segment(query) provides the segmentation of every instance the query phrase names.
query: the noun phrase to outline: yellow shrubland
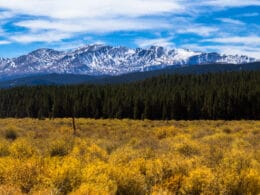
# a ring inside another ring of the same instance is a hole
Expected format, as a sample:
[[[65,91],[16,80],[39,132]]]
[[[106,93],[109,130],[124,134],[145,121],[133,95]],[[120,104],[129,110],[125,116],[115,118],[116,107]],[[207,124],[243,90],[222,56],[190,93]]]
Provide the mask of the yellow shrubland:
[[[138,194],[166,194],[241,194],[256,195],[260,194],[260,121],[158,121],[110,120],[76,119],[77,132],[76,136],[73,135],[71,119],[64,119],[50,120],[20,119],[0,119],[0,194],[35,194],[39,195],[52,194],[84,194],[89,195]]]

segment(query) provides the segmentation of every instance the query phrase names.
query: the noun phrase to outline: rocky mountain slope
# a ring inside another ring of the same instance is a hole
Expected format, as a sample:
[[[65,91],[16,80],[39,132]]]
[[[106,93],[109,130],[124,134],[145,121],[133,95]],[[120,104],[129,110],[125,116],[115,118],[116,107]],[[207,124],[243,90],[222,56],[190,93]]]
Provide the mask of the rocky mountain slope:
[[[58,51],[51,49],[39,49],[28,54],[12,59],[0,58],[0,77],[4,77],[8,76],[17,75],[48,74],[50,73],[67,74],[101,75],[117,75],[135,72],[139,72],[162,69],[163,68],[176,65],[180,66],[209,64],[242,64],[254,62],[257,60],[246,56],[230,55],[223,55],[216,53],[208,53],[196,52],[184,49],[169,49],[161,47],[153,46],[147,49],[140,49],[142,48],[133,49],[125,47],[115,47],[104,45],[99,45],[95,44],[93,45],[87,45],[71,51]]]

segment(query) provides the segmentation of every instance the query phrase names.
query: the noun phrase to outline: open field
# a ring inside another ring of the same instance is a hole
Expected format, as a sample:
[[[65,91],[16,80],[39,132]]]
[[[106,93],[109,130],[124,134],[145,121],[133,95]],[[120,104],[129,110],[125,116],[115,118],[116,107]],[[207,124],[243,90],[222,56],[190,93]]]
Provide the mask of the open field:
[[[0,119],[0,194],[91,194],[177,194],[247,194],[256,195],[260,193],[260,121],[158,121],[110,120],[76,119],[77,132],[75,137],[73,133],[71,119],[40,120],[30,119]]]

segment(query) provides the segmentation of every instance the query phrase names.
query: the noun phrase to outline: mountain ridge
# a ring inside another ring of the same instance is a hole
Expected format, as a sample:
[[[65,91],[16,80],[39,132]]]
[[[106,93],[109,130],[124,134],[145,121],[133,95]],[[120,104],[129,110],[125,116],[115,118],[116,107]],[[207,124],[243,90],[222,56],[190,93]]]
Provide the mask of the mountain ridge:
[[[95,84],[109,84],[126,83],[140,81],[150,78],[155,77],[166,74],[170,75],[173,74],[202,74],[222,72],[248,71],[260,71],[260,62],[254,62],[256,63],[243,64],[239,65],[229,64],[224,64],[220,65],[212,64],[193,66],[187,66],[183,67],[179,66],[173,66],[167,67],[163,69],[144,72],[137,72],[131,73],[115,76],[104,75],[104,76],[77,75],[71,74],[55,74],[57,73],[36,75],[13,79],[3,80],[0,79],[0,88],[6,88],[22,86],[27,86],[50,85],[60,85]]]
[[[146,49],[139,48],[133,49],[121,46],[115,47],[107,45],[98,44],[94,44],[67,51],[58,51],[53,49],[45,48],[38,49],[31,52],[26,55],[23,55],[16,58],[0,58],[0,77],[18,75],[48,74],[52,73],[63,74],[74,74],[93,75],[97,76],[102,75],[119,75],[134,72],[141,72],[162,69],[171,66],[184,66],[208,64],[243,64],[255,62],[258,60],[248,57],[249,56],[229,55],[219,54],[214,52],[210,53],[206,53],[188,50],[189,49],[170,49],[158,46],[152,46]]]

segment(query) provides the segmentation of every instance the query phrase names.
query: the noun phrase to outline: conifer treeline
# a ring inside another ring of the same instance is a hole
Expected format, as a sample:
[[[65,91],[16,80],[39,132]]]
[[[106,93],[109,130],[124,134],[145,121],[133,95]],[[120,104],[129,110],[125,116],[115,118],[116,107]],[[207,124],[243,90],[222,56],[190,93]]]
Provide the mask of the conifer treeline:
[[[260,119],[260,71],[254,72],[245,72],[221,73],[198,75],[164,75],[146,80],[141,82],[127,84],[107,85],[88,85],[66,86],[50,86],[22,87],[10,89],[0,90],[0,117],[31,117],[35,118],[52,117],[70,117],[74,115],[78,117],[103,118],[121,118],[144,119]]]

